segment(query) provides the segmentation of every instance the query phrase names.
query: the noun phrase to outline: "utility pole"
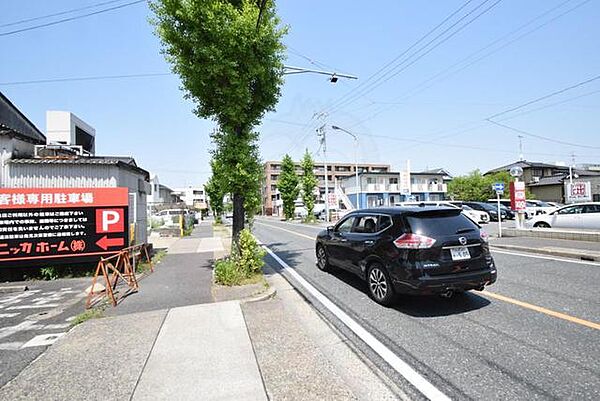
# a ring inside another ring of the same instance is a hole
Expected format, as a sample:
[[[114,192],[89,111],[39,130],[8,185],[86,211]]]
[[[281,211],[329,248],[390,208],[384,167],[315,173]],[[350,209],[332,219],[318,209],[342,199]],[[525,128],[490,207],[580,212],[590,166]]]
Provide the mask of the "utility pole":
[[[359,181],[358,162],[358,138],[356,135],[349,131],[336,125],[332,125],[331,128],[335,130],[339,130],[348,134],[353,138],[355,147],[354,151],[355,163],[355,170],[356,192],[356,203],[355,208],[359,210],[361,206],[360,204],[361,186]]]
[[[324,170],[325,177],[324,175],[325,189],[325,221],[329,223],[329,202],[328,196],[329,192],[328,185],[328,173],[327,158],[326,153],[327,155],[326,134],[326,124],[324,124],[316,130],[323,150],[324,164]],[[323,115],[319,116],[323,118]]]
[[[522,161],[524,160],[523,150],[522,141],[523,137],[522,135],[518,135],[519,141],[519,160]]]
[[[572,187],[573,179],[573,168],[575,161],[575,154],[573,151],[571,154],[571,162],[569,166],[569,183]]]

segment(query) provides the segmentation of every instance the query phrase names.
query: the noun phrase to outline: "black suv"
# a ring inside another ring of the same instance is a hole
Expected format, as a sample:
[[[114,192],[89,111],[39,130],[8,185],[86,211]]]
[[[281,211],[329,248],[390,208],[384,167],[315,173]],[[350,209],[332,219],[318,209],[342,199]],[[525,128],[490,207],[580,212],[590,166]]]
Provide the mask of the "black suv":
[[[489,251],[487,234],[475,223],[461,213],[461,209],[427,206],[362,209],[350,213],[334,226],[319,233],[316,240],[317,267],[326,272],[332,265],[350,271],[367,281],[369,293],[377,303],[391,305],[397,293],[424,294],[438,294],[449,296],[455,291],[480,290],[496,281],[497,274],[494,261]]]

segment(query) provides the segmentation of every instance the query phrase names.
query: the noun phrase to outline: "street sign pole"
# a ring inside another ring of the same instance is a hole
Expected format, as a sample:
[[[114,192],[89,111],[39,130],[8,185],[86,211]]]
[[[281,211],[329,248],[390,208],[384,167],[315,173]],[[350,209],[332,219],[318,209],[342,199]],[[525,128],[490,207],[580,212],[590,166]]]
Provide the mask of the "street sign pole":
[[[500,198],[501,193],[500,191],[496,191],[497,199],[497,203],[498,223],[498,237],[501,238],[502,236],[502,230],[501,217]]]

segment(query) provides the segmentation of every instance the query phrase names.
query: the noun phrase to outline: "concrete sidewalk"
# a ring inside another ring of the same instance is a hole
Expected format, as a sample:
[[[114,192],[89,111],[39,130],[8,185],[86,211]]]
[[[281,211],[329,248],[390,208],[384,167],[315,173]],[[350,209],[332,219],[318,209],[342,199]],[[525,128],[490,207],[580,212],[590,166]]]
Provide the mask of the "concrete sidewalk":
[[[265,392],[239,302],[231,301],[214,304],[197,305],[95,320],[87,322],[75,328],[59,340],[12,381],[0,389],[0,400],[62,400],[66,399],[155,400],[266,400]]]

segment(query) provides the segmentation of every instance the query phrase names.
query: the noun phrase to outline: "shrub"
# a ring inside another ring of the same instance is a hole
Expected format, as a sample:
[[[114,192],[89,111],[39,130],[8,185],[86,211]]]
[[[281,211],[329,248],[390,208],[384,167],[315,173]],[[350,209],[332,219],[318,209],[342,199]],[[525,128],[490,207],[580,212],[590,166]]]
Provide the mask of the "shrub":
[[[238,251],[233,253],[230,257],[217,261],[215,265],[215,279],[217,283],[230,286],[235,285],[240,285],[246,280],[260,274],[262,266],[264,265],[263,257],[265,256],[265,252],[258,244],[254,237],[248,229],[243,229],[240,234],[238,246]]]
[[[248,229],[245,229],[241,231],[239,239],[239,254],[237,257],[237,261],[241,268],[250,275],[259,273],[264,263],[263,259],[266,253],[258,244],[254,237]]]
[[[58,278],[59,276],[57,269],[54,267],[43,267],[45,268],[41,268],[40,273],[43,280],[54,280]]]

